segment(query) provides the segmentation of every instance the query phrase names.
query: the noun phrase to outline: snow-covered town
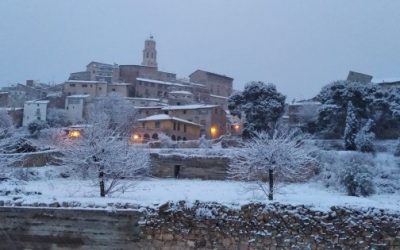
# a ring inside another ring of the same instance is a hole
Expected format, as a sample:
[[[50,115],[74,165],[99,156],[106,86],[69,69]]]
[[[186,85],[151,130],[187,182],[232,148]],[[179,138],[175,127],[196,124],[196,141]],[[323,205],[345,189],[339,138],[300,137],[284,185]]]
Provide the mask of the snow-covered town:
[[[255,77],[239,73],[259,69],[255,66],[242,64],[239,69],[232,66],[236,62],[220,62],[210,55],[209,62],[187,60],[188,74],[183,75],[174,58],[200,56],[179,46],[180,55],[167,52],[175,38],[169,38],[166,32],[156,29],[129,36],[128,40],[136,45],[129,49],[129,60],[116,47],[127,39],[112,39],[114,45],[106,51],[125,63],[95,59],[105,57],[106,50],[98,50],[81,57],[65,55],[79,71],[62,71],[61,80],[46,79],[36,80],[37,74],[25,80],[8,80],[7,72],[15,70],[5,62],[0,77],[0,249],[400,249],[400,72],[378,63],[377,54],[359,47],[359,52],[375,57],[367,66],[357,62],[341,65],[340,71],[326,69],[325,80],[308,92],[303,82],[314,82],[318,73],[298,74],[299,85],[285,82],[292,73],[284,71],[279,78],[268,79],[268,68],[261,79],[254,72]],[[0,11],[7,21],[18,15],[2,11],[7,8],[27,11],[26,6],[0,2]],[[8,37],[4,44],[0,41],[6,59],[15,55],[17,49]],[[236,8],[234,4],[221,1],[215,9]],[[222,59],[226,44],[214,44]],[[235,17],[230,17],[222,26],[232,27]],[[239,3],[248,17],[249,6]],[[152,3],[146,3],[142,8],[154,10]],[[265,3],[256,0],[259,12]],[[233,45],[240,56],[241,46]],[[366,3],[366,10],[376,5]],[[82,10],[90,7],[82,2]],[[13,26],[23,29],[19,22]],[[63,61],[60,56],[59,61],[61,70]],[[185,38],[189,47],[192,41]],[[285,2],[282,6],[296,4]],[[98,19],[99,26],[105,21]],[[67,46],[78,46],[72,42]],[[308,11],[296,10],[303,14]]]

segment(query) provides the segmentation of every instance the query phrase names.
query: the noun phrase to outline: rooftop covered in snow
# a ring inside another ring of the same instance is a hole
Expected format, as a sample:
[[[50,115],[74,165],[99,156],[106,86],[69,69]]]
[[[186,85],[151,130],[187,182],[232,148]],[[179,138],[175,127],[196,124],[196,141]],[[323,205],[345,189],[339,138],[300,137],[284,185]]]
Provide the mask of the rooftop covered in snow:
[[[199,126],[201,127],[202,125],[196,123],[183,119],[167,115],[168,114],[159,114],[155,115],[149,116],[148,117],[141,119],[137,120],[141,122],[146,121],[154,121],[169,120],[178,121],[184,123],[190,124],[195,126]]]

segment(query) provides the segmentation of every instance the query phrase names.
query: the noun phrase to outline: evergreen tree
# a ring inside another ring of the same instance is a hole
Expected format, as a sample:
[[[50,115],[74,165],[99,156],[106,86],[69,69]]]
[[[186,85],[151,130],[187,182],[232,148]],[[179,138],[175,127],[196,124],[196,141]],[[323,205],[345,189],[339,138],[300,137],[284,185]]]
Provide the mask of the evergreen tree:
[[[355,150],[357,149],[355,140],[358,131],[358,127],[359,127],[357,118],[355,110],[353,105],[352,102],[349,102],[347,108],[346,122],[345,126],[344,137],[345,149],[348,150]]]
[[[255,132],[270,131],[275,125],[277,121],[281,116],[283,114],[286,97],[277,91],[276,87],[272,84],[267,84],[259,81],[257,82],[251,82],[246,85],[244,91],[240,93],[236,93],[231,96],[228,101],[228,107],[232,115],[236,115],[240,117],[243,113],[245,115],[246,121],[244,125],[243,136],[248,137],[253,136]]]
[[[371,131],[374,125],[373,119],[369,119],[367,122],[361,129],[357,134],[355,139],[357,150],[363,152],[375,152],[374,142],[375,138],[375,134]]]

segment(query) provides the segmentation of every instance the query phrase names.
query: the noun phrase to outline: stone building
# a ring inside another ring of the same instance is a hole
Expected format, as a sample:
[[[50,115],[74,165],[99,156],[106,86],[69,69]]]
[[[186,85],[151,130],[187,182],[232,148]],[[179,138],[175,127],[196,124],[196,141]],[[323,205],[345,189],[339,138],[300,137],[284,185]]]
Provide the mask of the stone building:
[[[307,125],[307,123],[312,122],[317,120],[318,116],[318,110],[321,106],[321,102],[309,101],[299,101],[301,102],[296,102],[288,105],[288,120],[289,126],[294,127],[300,127],[300,128]]]
[[[357,72],[351,71],[350,70],[347,79],[348,81],[352,82],[369,83],[370,83],[373,77],[373,76]]]
[[[113,64],[108,64],[99,62],[91,61],[86,67],[86,71],[76,72],[70,74],[69,80],[88,81],[100,81],[110,83],[117,82],[117,81],[119,77],[119,69],[117,64],[111,65]]]
[[[23,121],[22,126],[26,126],[30,123],[36,120],[39,120],[46,121],[47,117],[47,108],[49,101],[47,100],[37,100],[35,101],[26,101],[24,105],[23,117]]]
[[[64,83],[63,93],[67,96],[74,95],[89,95],[92,97],[97,97],[106,96],[108,92],[108,86],[107,82],[101,81],[91,81],[73,80],[69,80]]]
[[[374,77],[373,82],[374,84],[378,84],[378,85],[383,87],[386,88],[400,88],[400,78],[391,78],[375,79]]]
[[[223,135],[227,132],[227,122],[226,113],[224,109],[220,106],[215,105],[195,104],[190,105],[168,106],[161,108],[161,112],[166,114],[193,122],[202,125],[201,130],[201,134],[206,136],[206,138],[210,139],[214,139],[219,137]]]
[[[26,101],[35,100],[46,98],[47,94],[53,91],[53,87],[47,84],[41,83],[31,80],[27,80],[25,85],[19,83],[13,86],[3,87],[2,90],[4,92],[8,92],[8,106],[13,107],[23,107]]]
[[[87,110],[88,106],[87,105],[90,100],[90,95],[70,95],[72,96],[67,96],[65,102],[65,108],[67,115],[68,119],[73,123],[81,122],[87,118]]]
[[[231,95],[232,91],[233,82],[233,78],[227,76],[201,70],[196,70],[196,71],[192,73],[189,77],[191,82],[203,84],[207,88],[210,90],[210,94],[219,96],[228,97]]]
[[[107,84],[107,93],[110,94],[114,94],[118,95],[122,97],[128,97],[129,95],[129,91],[131,84],[127,83],[110,83],[112,84]]]
[[[152,139],[154,140],[158,140],[161,133],[171,137],[172,140],[182,141],[191,140],[195,140],[200,138],[200,131],[201,125],[187,120],[165,114],[157,114],[159,115],[154,115],[144,118],[138,120],[139,125],[135,129],[132,140],[135,142],[141,143],[146,142]]]

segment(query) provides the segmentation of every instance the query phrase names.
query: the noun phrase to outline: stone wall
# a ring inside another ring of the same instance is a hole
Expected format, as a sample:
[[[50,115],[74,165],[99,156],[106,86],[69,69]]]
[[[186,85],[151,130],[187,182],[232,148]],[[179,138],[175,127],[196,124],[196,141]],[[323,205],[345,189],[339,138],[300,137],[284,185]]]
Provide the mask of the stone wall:
[[[175,166],[179,165],[178,178],[195,178],[217,180],[223,180],[227,178],[227,171],[229,164],[230,159],[226,157],[216,156],[203,156],[176,154],[166,154],[150,153],[151,165],[151,173],[153,176],[162,178],[175,177],[176,171],[177,171]]]
[[[330,211],[324,212],[315,211],[303,206],[293,206],[274,203],[269,205],[251,204],[236,209],[230,208],[214,203],[196,203],[188,205],[184,202],[163,204],[157,209],[148,208],[107,210],[84,210],[60,208],[56,209],[32,208],[0,207],[0,249],[58,249],[62,248],[73,249],[261,249],[400,249],[400,215],[381,210],[371,209],[361,211],[337,207],[332,207]]]

